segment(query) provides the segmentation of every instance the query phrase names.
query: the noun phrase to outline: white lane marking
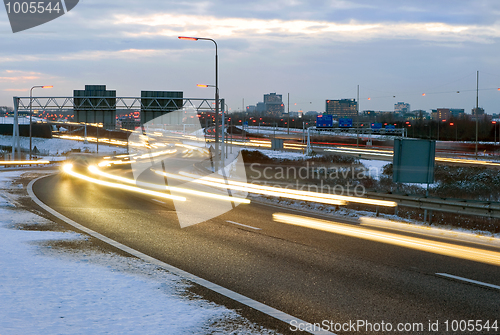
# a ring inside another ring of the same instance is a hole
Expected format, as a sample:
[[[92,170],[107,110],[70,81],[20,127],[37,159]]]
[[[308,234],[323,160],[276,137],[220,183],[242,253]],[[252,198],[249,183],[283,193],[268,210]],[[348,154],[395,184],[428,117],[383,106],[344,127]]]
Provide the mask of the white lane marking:
[[[40,179],[48,176],[42,176],[30,182],[28,186],[28,194],[34,202],[46,211],[77,229],[90,235],[121,250],[145,261],[163,268],[179,276],[187,279],[197,284],[252,308],[286,323],[290,325],[306,324],[310,324],[300,319],[235,292],[185,271],[163,262],[120,243],[79,224],[56,211],[37,198],[33,191],[33,184]],[[313,330],[308,333],[316,335],[335,335],[337,334],[324,330]]]
[[[440,276],[454,279],[466,282],[472,283],[478,285],[496,289],[499,290],[500,290],[500,286],[495,285],[478,281],[462,277],[452,275],[444,273],[436,273],[436,275]]]
[[[155,199],[151,199],[151,200],[161,204],[166,204],[168,203]]]
[[[247,225],[239,223],[232,221],[227,220],[226,222],[241,226],[256,230],[261,230],[261,228],[254,227]]]

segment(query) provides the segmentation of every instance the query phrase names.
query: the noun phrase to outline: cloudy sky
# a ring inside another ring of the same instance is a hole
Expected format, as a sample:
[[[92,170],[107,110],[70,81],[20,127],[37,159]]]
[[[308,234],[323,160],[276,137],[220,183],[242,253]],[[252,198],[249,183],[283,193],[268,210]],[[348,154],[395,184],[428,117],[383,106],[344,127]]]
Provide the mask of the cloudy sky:
[[[214,84],[214,44],[208,41],[187,41],[177,39],[179,35],[214,38],[219,44],[219,82],[221,95],[232,110],[241,109],[243,98],[246,106],[261,101],[263,94],[273,92],[290,96],[291,110],[324,111],[326,99],[356,98],[356,87],[360,86],[360,110],[392,110],[398,100],[410,103],[412,109],[463,108],[469,113],[475,105],[476,71],[480,74],[479,104],[489,113],[500,113],[500,5],[499,0],[338,0],[312,1],[290,0],[258,1],[208,0],[203,1],[141,0],[82,0],[71,12],[55,20],[32,29],[13,34],[5,10],[0,11],[0,105],[12,106],[12,96],[29,96],[29,88],[34,85],[53,85],[55,89],[39,91],[34,95],[71,96],[74,89],[83,89],[85,84],[104,84],[117,91],[117,96],[140,96],[140,90],[169,90],[184,91],[184,97],[213,98],[213,88],[197,88],[195,84]]]

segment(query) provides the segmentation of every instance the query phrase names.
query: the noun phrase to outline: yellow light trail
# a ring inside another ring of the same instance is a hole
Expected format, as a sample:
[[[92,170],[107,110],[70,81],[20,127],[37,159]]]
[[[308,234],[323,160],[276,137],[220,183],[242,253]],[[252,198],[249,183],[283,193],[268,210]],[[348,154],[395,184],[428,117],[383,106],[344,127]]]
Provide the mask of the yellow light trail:
[[[337,152],[339,153],[362,154],[375,155],[387,157],[394,157],[394,152],[387,150],[374,150],[366,149],[348,148],[340,147],[342,148],[330,149],[325,149],[325,151]],[[477,160],[469,159],[453,158],[441,157],[435,157],[436,162],[466,164],[477,165],[496,166],[500,166],[500,162],[486,161]]]
[[[331,149],[326,149],[323,151],[333,152],[355,154],[365,154],[382,156],[387,157],[393,157],[393,151],[383,150],[357,149],[358,148],[345,148],[341,148]],[[455,163],[476,165],[495,166],[500,166],[500,162],[487,161],[467,159],[450,158],[442,157],[435,157],[435,162]]]
[[[266,144],[255,143],[249,142],[233,142],[232,145],[246,146],[257,147],[271,147],[271,145],[270,143]]]
[[[452,163],[469,164],[477,165],[496,166],[500,166],[500,162],[485,161],[477,160],[457,159],[441,157],[436,157],[435,161]]]
[[[272,215],[274,221],[338,234],[378,242],[389,244],[432,253],[457,258],[499,266],[500,266],[500,253],[498,252],[440,242],[423,239],[421,238],[409,237],[391,233],[381,232],[372,230],[329,221],[288,214],[276,213]]]
[[[251,184],[245,183],[241,183],[241,185],[237,185],[236,182],[232,182],[228,180],[228,185],[223,180],[221,181],[217,178],[195,178],[173,174],[162,172],[164,171],[152,170],[157,174],[171,178],[200,184],[215,187],[240,191],[258,194],[267,195],[278,197],[285,197],[297,200],[326,203],[332,205],[346,205],[345,201],[333,199],[321,198],[297,194],[295,195],[288,194],[280,191],[276,188],[265,188],[251,187]],[[214,179],[216,181],[211,181],[210,179]]]
[[[251,140],[249,141],[253,143],[266,144],[270,144],[270,141],[266,140]]]
[[[162,190],[168,190],[188,194],[219,200],[232,202],[244,204],[248,204],[252,201],[242,198],[225,196],[211,193],[176,187],[172,187],[165,185],[161,185],[139,181],[133,179],[117,176],[104,172],[100,170],[95,166],[89,166],[88,169],[91,173],[95,174],[111,179],[123,182],[129,184],[138,185],[151,188]]]
[[[50,164],[50,161],[44,160],[40,160],[36,161],[0,161],[0,165],[25,165],[42,164]]]
[[[303,148],[307,146],[305,144],[289,143],[284,143],[285,147],[286,146],[298,147]]]
[[[134,156],[133,158],[134,160],[143,159],[154,158],[163,155],[173,154],[174,153],[178,151],[175,149],[169,149],[171,150],[160,151],[148,153],[146,153],[140,156]]]
[[[500,246],[500,238],[496,238],[492,236],[487,236],[476,234],[458,231],[426,226],[417,225],[400,222],[391,221],[386,219],[382,219],[369,217],[360,217],[359,220],[362,226],[368,226],[388,229],[405,232],[409,232],[419,234],[431,235],[447,239],[454,239],[467,240],[476,243],[491,245],[492,243]]]
[[[368,149],[349,147],[336,147],[336,149],[345,150],[358,151],[376,153],[388,153],[393,154],[393,151],[391,150],[373,149]]]
[[[112,161],[106,160],[99,163],[98,164],[99,167],[109,167],[112,165],[128,165],[132,163],[132,161],[128,160],[116,160]]]
[[[125,141],[117,140],[113,139],[101,138],[97,139],[96,137],[86,137],[87,141],[95,143],[97,142],[97,140],[102,144],[110,144],[120,146],[126,146],[130,143],[128,143]],[[85,137],[78,136],[62,135],[61,136],[57,135],[53,135],[54,138],[59,138],[67,140],[80,141],[85,141]],[[135,145],[131,143],[130,144],[131,145]]]
[[[358,197],[337,195],[298,190],[284,189],[277,189],[276,187],[272,187],[252,184],[229,180],[227,180],[227,184],[244,187],[248,190],[255,190],[260,191],[262,190],[275,192],[279,192],[281,197],[304,196],[314,200],[309,200],[307,201],[322,202],[317,199],[324,199],[338,201],[343,203],[350,202],[389,207],[396,207],[397,203],[392,201],[378,200]],[[225,186],[226,181],[219,178],[205,176],[196,180],[206,180],[212,182],[218,183]],[[200,176],[184,172],[181,172],[182,175],[195,179],[200,177]],[[253,193],[257,193],[259,192],[248,191]],[[300,201],[304,199],[296,199]]]
[[[89,182],[109,187],[122,189],[138,193],[140,193],[157,197],[174,200],[182,201],[186,201],[186,197],[175,196],[159,192],[144,189],[127,185],[119,184],[101,180],[89,177],[79,173],[73,171],[73,165],[68,163],[63,165],[62,170],[69,175]]]
[[[341,153],[354,154],[358,155],[362,154],[369,155],[374,155],[388,157],[392,157],[393,155],[394,154],[380,153],[373,151],[368,150],[366,151],[358,150],[338,149],[325,149],[324,151]]]

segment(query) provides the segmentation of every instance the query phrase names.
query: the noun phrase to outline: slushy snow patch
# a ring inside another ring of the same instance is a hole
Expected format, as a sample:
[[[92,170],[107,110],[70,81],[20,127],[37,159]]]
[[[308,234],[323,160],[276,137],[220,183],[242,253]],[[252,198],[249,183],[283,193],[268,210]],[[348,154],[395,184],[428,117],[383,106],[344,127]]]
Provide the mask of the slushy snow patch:
[[[17,230],[18,226],[41,226],[53,223],[41,217],[18,208],[7,197],[3,197],[0,206],[0,334],[217,334],[277,334],[273,330],[269,330],[247,320],[234,311],[190,294],[188,290],[191,284],[182,278],[136,258],[120,256],[110,252],[89,251],[85,249],[62,249],[51,246],[56,242],[86,243],[86,236],[72,232],[62,232]],[[0,173],[0,195],[4,195],[12,185],[11,179],[23,172]]]

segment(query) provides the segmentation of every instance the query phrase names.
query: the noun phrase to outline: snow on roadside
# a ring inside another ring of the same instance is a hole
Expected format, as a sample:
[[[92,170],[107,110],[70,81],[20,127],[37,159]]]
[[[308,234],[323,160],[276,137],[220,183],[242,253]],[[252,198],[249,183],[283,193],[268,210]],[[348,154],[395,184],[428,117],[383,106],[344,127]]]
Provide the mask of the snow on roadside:
[[[263,149],[246,148],[241,150],[252,151],[258,151],[270,158],[276,159],[297,160],[306,160],[310,158],[301,152],[293,151],[295,152],[283,151],[276,151],[267,149]]]
[[[97,152],[97,144],[93,143],[84,144],[83,142],[54,138],[49,139],[33,137],[32,140],[32,148],[36,147],[44,156],[57,156],[70,151],[73,149],[79,149],[83,152],[87,149],[91,152]],[[99,153],[113,154],[115,151],[117,154],[126,152],[126,148],[122,147],[112,146],[100,144],[99,147]],[[12,146],[12,136],[0,135],[0,145],[7,146]],[[29,137],[20,137],[20,144],[21,148],[29,149]]]
[[[383,174],[383,170],[386,165],[391,163],[387,161],[377,160],[360,159],[359,162],[365,166],[368,171],[370,177],[374,179],[379,180],[380,176]]]
[[[230,334],[276,334],[249,321],[230,309],[193,296],[187,297],[188,281],[141,260],[109,253],[86,250],[69,252],[52,246],[54,241],[79,242],[85,243],[86,236],[72,232],[32,231],[18,230],[18,225],[43,226],[51,222],[32,213],[16,208],[4,191],[17,185],[10,180],[23,172],[2,172],[0,176],[1,199],[0,204],[0,288],[0,334],[66,334],[70,333],[87,334],[211,334],[215,333]]]

